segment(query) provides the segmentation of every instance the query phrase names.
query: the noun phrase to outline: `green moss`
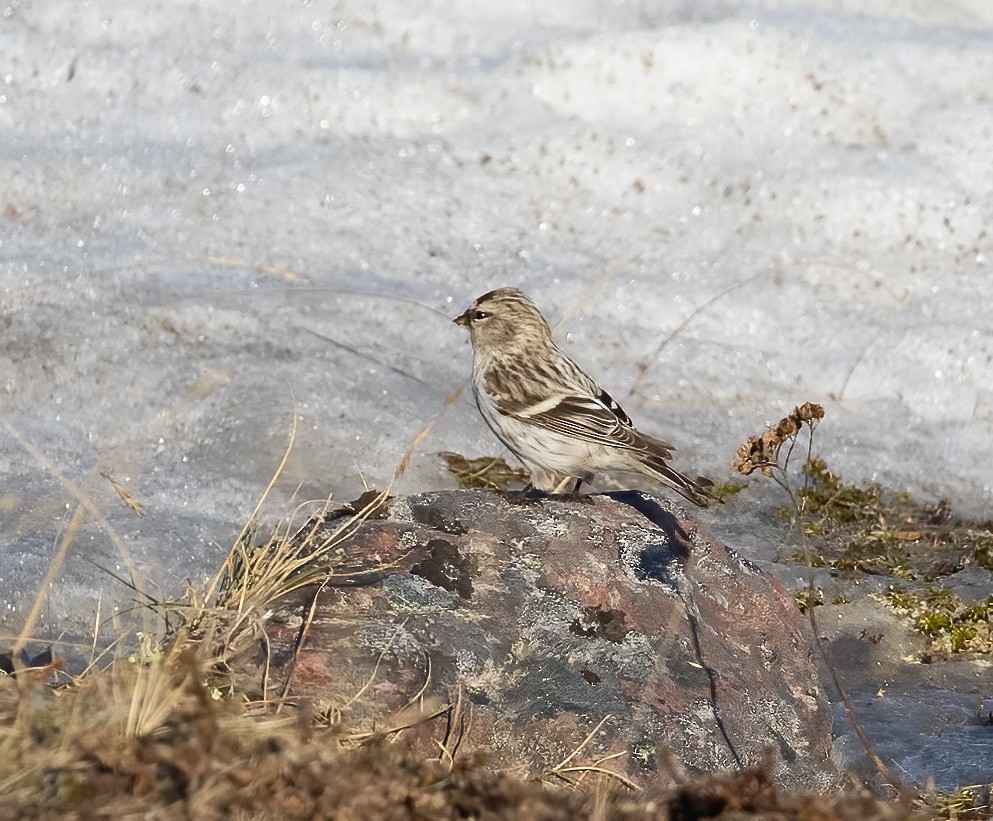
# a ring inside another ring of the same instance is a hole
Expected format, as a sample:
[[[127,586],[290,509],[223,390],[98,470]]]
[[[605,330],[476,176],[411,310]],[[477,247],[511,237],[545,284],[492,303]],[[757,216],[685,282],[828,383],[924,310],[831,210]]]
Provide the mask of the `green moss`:
[[[987,801],[989,793],[990,784],[964,786],[953,792],[935,792],[931,803],[935,812],[935,818],[948,819],[955,821],[977,821],[984,818],[989,818]]]
[[[977,638],[978,632],[974,626],[958,624],[950,628],[949,633],[949,642],[951,651],[954,653],[966,652],[970,649],[973,641]]]
[[[924,598],[924,603],[930,608],[937,611],[943,611],[947,613],[953,613],[957,610],[961,609],[962,603],[958,596],[947,588],[936,586],[932,586],[926,592]]]
[[[922,614],[917,620],[915,626],[918,631],[933,636],[937,636],[950,631],[952,626],[952,621],[948,614],[941,612],[930,611]]]
[[[466,489],[487,489],[506,492],[511,484],[526,484],[529,478],[528,473],[522,469],[510,467],[502,457],[484,457],[468,459],[460,454],[448,452],[443,452],[439,454],[444,460],[448,469],[454,476],[460,487]]]
[[[945,500],[930,508],[914,501],[908,494],[887,491],[875,483],[861,486],[847,484],[819,458],[812,458],[803,466],[808,485],[795,493],[803,502],[800,518],[790,507],[777,510],[777,516],[798,525],[804,536],[804,547],[790,552],[783,561],[817,567],[829,567],[841,573],[859,573],[887,576],[904,581],[924,580],[933,582],[958,571],[973,562],[993,571],[993,529],[985,523],[949,523],[951,504]]]
[[[993,604],[990,599],[984,601],[971,604],[964,608],[961,613],[961,618],[963,622],[985,623],[989,623],[993,614]]]
[[[878,484],[872,483],[863,487],[843,483],[838,475],[829,470],[825,461],[818,457],[812,457],[805,462],[802,468],[804,486],[797,491],[797,496],[802,502],[803,514],[838,523],[850,523],[876,520],[882,505],[882,489]]]
[[[794,595],[797,605],[802,613],[806,613],[812,608],[824,605],[823,594],[819,588],[806,588],[797,591]]]
[[[979,565],[988,570],[993,571],[993,531],[987,530],[980,532],[969,531],[965,538],[973,543],[973,558]]]
[[[993,597],[966,605],[949,588],[933,586],[916,593],[898,586],[886,592],[883,598],[896,612],[908,618],[914,628],[931,639],[930,652],[954,654],[963,653],[993,654]]]
[[[905,588],[900,586],[895,586],[886,592],[884,595],[885,600],[896,610],[902,612],[911,612],[917,605],[920,600]]]
[[[717,484],[711,488],[711,493],[720,501],[724,501],[728,498],[739,493],[747,486],[747,482],[737,482],[730,481]]]
[[[827,566],[827,562],[824,557],[818,554],[800,550],[796,550],[789,554],[784,561],[791,563],[799,564],[811,567],[822,568]]]
[[[632,748],[631,753],[632,758],[643,768],[650,769],[654,769],[656,765],[656,749],[654,743],[646,740],[635,744]]]

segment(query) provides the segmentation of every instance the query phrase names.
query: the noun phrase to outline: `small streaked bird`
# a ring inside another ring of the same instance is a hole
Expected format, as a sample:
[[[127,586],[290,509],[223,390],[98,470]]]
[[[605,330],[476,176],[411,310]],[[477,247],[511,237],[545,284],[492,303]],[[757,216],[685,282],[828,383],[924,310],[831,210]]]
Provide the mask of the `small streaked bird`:
[[[473,351],[473,388],[477,406],[492,432],[530,469],[532,486],[544,492],[559,493],[572,483],[574,493],[600,471],[640,473],[663,483],[696,505],[706,506],[714,500],[708,479],[687,477],[667,464],[674,447],[637,430],[620,405],[554,343],[549,325],[531,299],[516,288],[501,288],[484,294],[453,322],[469,330]]]

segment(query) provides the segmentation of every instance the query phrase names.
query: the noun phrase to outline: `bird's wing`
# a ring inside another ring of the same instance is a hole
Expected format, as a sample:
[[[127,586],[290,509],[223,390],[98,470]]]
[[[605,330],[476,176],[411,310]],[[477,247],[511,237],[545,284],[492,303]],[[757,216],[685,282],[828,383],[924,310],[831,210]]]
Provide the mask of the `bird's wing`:
[[[672,445],[640,434],[634,427],[630,418],[619,404],[571,360],[566,359],[564,364],[569,370],[558,378],[541,380],[528,380],[527,384],[534,387],[529,391],[522,391],[521,381],[514,386],[517,390],[492,396],[495,405],[500,412],[522,422],[536,425],[554,432],[607,446],[642,452],[650,452],[664,459],[671,457]],[[548,391],[538,395],[535,390],[539,384]]]

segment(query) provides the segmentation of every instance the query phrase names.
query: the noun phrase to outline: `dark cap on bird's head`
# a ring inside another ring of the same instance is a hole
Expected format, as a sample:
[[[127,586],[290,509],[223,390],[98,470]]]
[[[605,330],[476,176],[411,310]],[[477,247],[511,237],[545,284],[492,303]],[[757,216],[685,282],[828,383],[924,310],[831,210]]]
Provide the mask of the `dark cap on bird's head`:
[[[518,315],[522,312],[531,317],[536,317],[542,324],[547,324],[532,300],[518,288],[505,287],[493,290],[477,298],[467,310],[453,320],[454,323],[467,328],[494,315]]]

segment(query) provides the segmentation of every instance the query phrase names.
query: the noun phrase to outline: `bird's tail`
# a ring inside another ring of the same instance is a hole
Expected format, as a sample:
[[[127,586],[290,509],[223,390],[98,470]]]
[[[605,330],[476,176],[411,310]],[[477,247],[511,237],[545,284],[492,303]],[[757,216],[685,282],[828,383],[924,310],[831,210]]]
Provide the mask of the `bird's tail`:
[[[669,446],[657,450],[651,446],[655,442],[645,437],[649,444],[649,450],[641,455],[641,462],[648,473],[662,483],[674,490],[686,499],[699,507],[708,507],[720,501],[713,491],[714,483],[703,477],[691,478],[670,466],[666,460],[672,451]]]
[[[713,492],[713,482],[703,477],[692,479],[664,463],[658,464],[645,463],[652,476],[653,476],[691,502],[700,507],[708,507],[718,502],[718,498]]]

